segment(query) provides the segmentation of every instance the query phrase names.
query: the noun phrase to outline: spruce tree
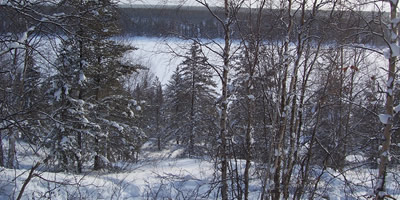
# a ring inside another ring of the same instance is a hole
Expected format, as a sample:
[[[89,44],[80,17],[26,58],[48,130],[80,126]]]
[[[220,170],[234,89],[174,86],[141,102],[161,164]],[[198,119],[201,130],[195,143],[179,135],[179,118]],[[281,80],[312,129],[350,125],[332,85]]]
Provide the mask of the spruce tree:
[[[142,131],[136,125],[135,112],[139,108],[136,101],[124,88],[121,82],[123,77],[135,72],[138,67],[128,62],[123,62],[124,53],[135,49],[129,46],[119,44],[111,39],[118,31],[116,24],[116,4],[108,0],[96,1],[76,1],[72,0],[60,2],[63,6],[72,8],[71,15],[77,16],[70,19],[72,33],[61,45],[61,49],[57,61],[57,73],[49,80],[53,85],[49,92],[55,99],[52,110],[56,128],[51,135],[55,142],[52,148],[56,157],[56,162],[63,163],[60,167],[64,170],[69,170],[76,168],[76,172],[80,173],[84,163],[94,160],[93,168],[97,170],[109,166],[111,161],[135,159],[135,154],[145,138]]]
[[[184,119],[183,115],[185,98],[183,91],[182,82],[182,75],[178,66],[174,71],[166,87],[165,92],[165,101],[164,108],[166,123],[166,140],[174,139],[179,146],[181,139],[182,135],[182,131],[181,129],[184,123]]]
[[[170,91],[170,103],[176,108],[171,110],[171,119],[180,118],[180,125],[177,125],[177,132],[175,133],[181,140],[186,142],[185,145],[189,156],[196,155],[197,153],[195,148],[198,144],[207,143],[207,138],[210,128],[214,126],[213,122],[216,118],[216,110],[214,104],[216,93],[214,89],[216,86],[211,69],[207,65],[207,58],[203,57],[199,44],[193,43],[184,60],[179,66],[177,70],[174,74],[167,90]]]

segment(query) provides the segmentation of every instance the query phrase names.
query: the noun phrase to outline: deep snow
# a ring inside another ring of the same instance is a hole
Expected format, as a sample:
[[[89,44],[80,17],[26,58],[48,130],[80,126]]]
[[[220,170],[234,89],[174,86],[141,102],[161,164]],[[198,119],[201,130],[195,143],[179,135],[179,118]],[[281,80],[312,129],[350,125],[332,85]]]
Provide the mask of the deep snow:
[[[35,175],[28,184],[22,199],[143,199],[217,199],[218,187],[213,187],[215,182],[213,161],[207,158],[201,159],[180,158],[182,151],[178,146],[171,145],[161,151],[155,151],[152,143],[148,142],[144,146],[138,163],[117,163],[121,170],[117,172],[110,172],[102,171],[98,172],[88,171],[79,175],[61,172],[57,173],[44,171],[45,167],[40,167],[34,173]],[[315,166],[312,175],[321,177],[320,188],[316,194],[315,199],[366,199],[372,194],[376,179],[377,171],[363,167],[350,168],[340,173],[331,169],[324,169]],[[44,156],[45,151],[36,149],[26,143],[18,142],[17,146],[19,165],[20,169],[12,169],[0,168],[0,199],[15,199],[18,195],[24,182],[28,175],[31,167]],[[388,176],[387,185],[389,193],[395,198],[400,199],[399,175],[393,173]],[[250,187],[250,199],[259,199],[261,185],[259,179],[253,175]],[[356,163],[365,158],[360,155],[352,155],[347,158],[348,161]],[[239,161],[240,167],[244,162]],[[5,148],[8,146],[6,141]]]

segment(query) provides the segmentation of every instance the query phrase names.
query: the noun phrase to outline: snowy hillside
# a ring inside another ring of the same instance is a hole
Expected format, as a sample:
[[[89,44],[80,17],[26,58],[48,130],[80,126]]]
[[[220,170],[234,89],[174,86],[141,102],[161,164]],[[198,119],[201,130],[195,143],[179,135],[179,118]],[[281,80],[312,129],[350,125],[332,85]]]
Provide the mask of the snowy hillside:
[[[130,199],[134,200],[147,199],[218,199],[218,189],[214,175],[214,164],[212,160],[207,158],[200,159],[180,158],[182,150],[176,146],[172,145],[160,152],[154,150],[151,143],[144,145],[140,160],[136,163],[120,163],[115,166],[119,169],[114,172],[110,171],[88,172],[79,175],[61,172],[46,172],[46,168],[41,165],[32,173],[32,179],[27,182],[31,167],[43,156],[43,149],[35,153],[28,144],[22,142],[18,145],[18,152],[25,152],[18,155],[20,169],[12,169],[0,168],[0,199],[16,199],[20,192],[23,185],[27,184],[21,199],[85,199],[89,200],[102,199]],[[323,169],[315,167],[313,175],[321,178],[317,191],[313,194],[315,199],[368,199],[373,193],[374,180],[376,175],[376,170],[371,170],[364,168],[353,169],[349,168],[342,173],[329,169]],[[250,186],[250,199],[259,199],[261,194],[261,179],[253,177]],[[400,198],[399,177],[395,178],[392,173],[388,181],[388,190],[394,194],[393,198]],[[244,162],[239,160],[232,163],[237,162],[238,166],[244,166]],[[353,157],[348,157],[354,161],[361,158]]]

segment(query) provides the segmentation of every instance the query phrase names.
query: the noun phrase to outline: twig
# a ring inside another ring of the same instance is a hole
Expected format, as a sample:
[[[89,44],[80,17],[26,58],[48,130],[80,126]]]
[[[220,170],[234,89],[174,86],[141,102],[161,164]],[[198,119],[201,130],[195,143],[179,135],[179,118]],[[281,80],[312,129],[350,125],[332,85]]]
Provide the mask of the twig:
[[[16,199],[16,200],[20,200],[21,199],[25,189],[28,184],[33,177],[35,175],[33,174],[35,170],[39,167],[41,163],[39,162],[37,162],[35,166],[32,167],[26,180],[25,180],[23,185],[19,193],[17,198]]]

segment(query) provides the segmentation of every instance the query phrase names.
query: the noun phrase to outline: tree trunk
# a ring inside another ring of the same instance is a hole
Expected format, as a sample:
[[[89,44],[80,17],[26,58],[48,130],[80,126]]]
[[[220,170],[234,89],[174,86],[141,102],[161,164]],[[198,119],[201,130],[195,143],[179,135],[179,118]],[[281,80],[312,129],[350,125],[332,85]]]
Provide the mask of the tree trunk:
[[[75,155],[77,162],[77,173],[82,173],[82,156],[81,158],[82,154],[82,136],[81,132],[78,132],[77,139],[78,147],[80,155],[75,154]]]
[[[230,15],[229,0],[224,0],[225,20],[224,29],[225,27],[223,58],[223,64],[224,62],[222,77],[222,95],[220,107],[221,111],[220,128],[220,136],[221,144],[220,148],[221,164],[221,183],[222,181],[221,194],[222,200],[228,200],[228,185],[227,174],[228,170],[227,149],[227,120],[228,92],[227,88],[229,79],[228,80],[230,54]]]
[[[79,131],[78,130],[77,137],[77,146],[80,156],[76,155],[75,155],[77,162],[77,171],[78,173],[82,173],[82,155],[83,151],[82,146],[82,133]],[[83,64],[84,56],[83,48],[84,48],[82,39],[80,39],[79,42],[79,55],[80,59],[79,66],[80,72],[78,73],[83,73],[84,68]],[[78,83],[79,86],[78,91],[78,98],[79,100],[83,100],[83,89],[81,85],[81,83]],[[80,35],[84,32],[83,31],[81,26],[80,29],[78,33],[78,35]],[[78,79],[79,80],[80,80],[79,76]],[[77,126],[81,126],[83,125],[79,125]]]
[[[307,68],[308,64],[309,52],[309,48],[307,48],[307,52],[305,56],[306,57],[304,62],[303,73],[302,75],[303,79],[301,87],[301,90],[299,103],[298,110],[298,114],[295,127],[297,127],[296,134],[296,145],[294,155],[294,159],[293,163],[296,163],[299,159],[298,151],[301,147],[300,137],[302,132],[303,122],[303,113],[306,89],[307,89],[308,82],[310,75],[313,70],[314,64],[318,58],[319,44],[316,52],[317,52],[313,60],[310,64],[310,68],[308,70]],[[300,184],[306,182],[299,182],[303,180],[301,180],[297,179],[297,187],[298,187],[295,192],[293,199],[297,199],[296,198],[297,195],[299,199],[300,198],[302,194],[302,189],[298,189],[301,188],[305,188],[303,187],[305,186]],[[304,162],[300,163],[298,164],[304,166]]]
[[[301,165],[302,169],[299,173],[300,173],[301,180],[299,180],[297,184],[298,186],[295,191],[293,199],[297,199],[300,200],[302,195],[303,195],[305,186],[309,183],[309,174],[312,156],[313,156],[313,147],[317,139],[317,133],[319,126],[321,115],[321,114],[320,110],[324,103],[324,102],[321,97],[320,97],[317,103],[316,114],[315,118],[315,123],[313,127],[309,144],[308,150],[303,160]],[[325,83],[324,87],[322,91],[322,94],[326,94],[326,92],[329,81],[331,74],[328,74],[328,77]],[[307,81],[310,73],[312,69],[311,68],[307,76]],[[317,56],[316,56],[314,61],[312,62],[315,63],[316,61]],[[303,82],[303,86],[307,84]],[[302,92],[302,97],[304,94],[302,90]],[[324,163],[327,162],[325,158]],[[311,64],[311,67],[313,67],[313,64]],[[304,99],[300,100],[303,101]]]
[[[37,162],[31,169],[28,175],[27,180],[26,178],[21,188],[17,198],[15,199],[18,200],[22,199],[22,194],[23,196],[26,187],[33,177],[35,177],[34,171],[39,167],[41,163],[39,162]]]
[[[385,102],[386,115],[390,116],[389,120],[385,124],[383,135],[384,139],[380,153],[380,159],[379,166],[378,179],[376,188],[375,193],[377,200],[383,200],[385,197],[385,185],[387,172],[387,168],[389,163],[390,149],[391,141],[391,137],[393,125],[392,123],[393,115],[394,100],[393,95],[394,83],[396,79],[396,73],[395,75],[397,55],[393,55],[393,50],[391,50],[390,54],[388,70],[388,76],[386,96],[386,104]],[[390,1],[391,13],[391,20],[393,21],[397,16],[396,10],[397,10],[398,1]],[[391,22],[391,30],[393,34],[398,35],[398,30],[396,26]],[[397,48],[397,38],[392,37],[390,39],[391,45],[396,46],[393,48]]]
[[[253,65],[252,65],[250,66],[249,67],[249,79],[246,83],[246,91],[247,111],[247,124],[245,138],[245,143],[246,147],[245,151],[246,155],[246,160],[244,174],[244,200],[248,200],[249,190],[249,173],[251,165],[252,153],[251,155],[252,140],[253,122],[252,118],[254,113],[253,110],[253,101],[255,101],[249,97],[252,95],[251,90],[253,74]]]
[[[161,139],[160,126],[160,119],[161,115],[160,117],[161,113],[160,110],[161,104],[160,107],[157,108],[156,119],[156,127],[157,141],[157,145],[158,151],[161,151],[161,141],[162,137]]]
[[[293,21],[293,17],[291,13],[292,1],[288,0],[288,9],[287,13],[288,15],[288,21],[285,43],[284,41],[283,63],[284,72],[282,81],[280,106],[279,115],[278,119],[277,124],[279,124],[279,128],[276,134],[275,138],[274,159],[274,177],[273,179],[274,183],[274,187],[272,192],[273,194],[272,198],[276,200],[280,200],[281,190],[281,177],[282,163],[284,152],[283,152],[285,140],[284,141],[286,131],[288,110],[287,112],[286,107],[288,102],[287,85],[287,80],[289,65],[289,48],[290,38],[292,30]]]
[[[94,158],[94,165],[93,169],[96,170],[100,170],[104,168],[104,164],[102,158],[101,160],[100,154],[99,139],[97,138],[95,138],[95,150],[96,154]]]
[[[2,134],[0,130],[0,167],[4,167],[4,154],[3,149]]]
[[[298,199],[300,200],[302,195],[303,195],[305,186],[308,184],[309,180],[309,174],[310,162],[313,155],[313,151],[312,151],[316,138],[316,134],[318,129],[320,117],[320,113],[319,108],[320,110],[321,105],[319,105],[316,112],[317,112],[316,121],[312,131],[312,135],[310,141],[310,145],[307,152],[306,156],[304,159],[303,163],[305,163],[305,167],[303,171],[298,173],[302,173],[301,177],[303,178],[300,180],[299,187],[297,187],[293,199]]]
[[[9,143],[8,154],[7,163],[7,167],[10,168],[14,168],[16,167],[15,162],[16,164],[16,159],[15,134],[11,127],[8,129],[9,133],[9,138],[8,136]],[[24,74],[17,74],[17,78],[13,81],[16,81],[15,85],[14,83],[15,91],[19,91],[18,92],[21,97],[23,93],[23,87],[18,89],[18,87],[22,87],[17,83],[17,80],[23,79],[23,77],[20,77]],[[13,65],[15,67],[17,67],[18,57],[18,53],[17,49],[14,50]],[[16,105],[18,109],[18,110],[23,107],[21,107],[22,102],[21,98],[18,97],[18,99]]]
[[[11,169],[16,168],[16,146],[15,141],[16,143],[15,134],[12,130],[9,130],[9,141],[8,158],[7,167]]]
[[[253,79],[256,68],[259,63],[259,56],[261,41],[261,27],[262,13],[266,2],[267,1],[263,0],[257,9],[258,10],[257,15],[256,23],[254,26],[251,22],[246,29],[250,30],[252,34],[247,36],[246,32],[240,34],[241,35],[245,49],[246,67],[246,72],[249,78],[245,82],[245,89],[247,112],[247,120],[245,136],[245,160],[246,160],[244,172],[244,199],[248,200],[249,196],[249,188],[250,174],[251,162],[253,158],[252,149],[252,136],[254,129],[253,119],[254,115],[255,101],[252,89],[254,85],[254,81]],[[249,15],[250,19],[252,16],[251,11]],[[264,128],[264,132],[266,132],[265,127]]]
[[[195,91],[195,76],[192,68],[192,76],[191,95],[191,99],[190,118],[190,129],[189,148],[189,156],[193,156],[194,152],[194,148],[195,128]],[[192,67],[194,67],[193,65]]]
[[[225,67],[223,71],[222,93],[222,101],[220,107],[221,111],[220,128],[220,143],[221,175],[221,181],[222,185],[221,190],[221,194],[222,200],[228,200],[228,192],[227,173],[228,169],[227,152],[227,142],[226,138],[227,134],[227,98],[228,100],[227,92],[228,70],[227,71],[228,63],[228,59],[224,59]],[[229,50],[229,46],[228,48],[228,52]]]
[[[158,136],[157,139],[157,145],[158,151],[161,151],[161,136]],[[159,134],[159,133],[158,132],[158,134]]]

